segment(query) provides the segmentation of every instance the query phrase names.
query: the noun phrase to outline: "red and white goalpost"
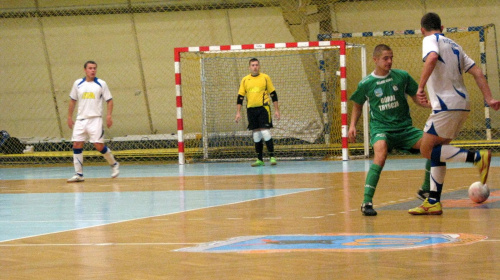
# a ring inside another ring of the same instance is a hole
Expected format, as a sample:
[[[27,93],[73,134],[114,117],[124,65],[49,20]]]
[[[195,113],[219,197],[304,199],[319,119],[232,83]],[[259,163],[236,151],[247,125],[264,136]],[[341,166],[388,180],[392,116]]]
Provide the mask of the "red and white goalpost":
[[[223,146],[234,145],[227,154],[232,154],[244,149],[244,144],[214,144],[214,139],[231,138],[250,138],[246,133],[244,128],[228,129],[230,121],[234,122],[234,116],[238,83],[248,72],[248,66],[234,60],[234,55],[247,56],[240,60],[248,62],[248,55],[261,57],[265,51],[274,60],[264,65],[269,67],[261,72],[271,75],[279,96],[283,115],[287,108],[300,105],[292,105],[290,101],[281,102],[285,94],[280,94],[280,83],[274,79],[283,73],[284,79],[290,78],[284,84],[300,83],[307,90],[299,90],[297,86],[284,90],[288,93],[307,92],[308,96],[304,100],[314,99],[317,95],[316,107],[313,103],[310,108],[322,107],[322,112],[318,113],[314,110],[310,110],[312,115],[319,115],[323,126],[318,140],[308,140],[316,150],[319,144],[328,147],[341,144],[341,160],[348,160],[348,118],[346,68],[346,48],[350,45],[343,41],[315,41],[313,42],[302,42],[232,45],[188,47],[174,48],[178,146],[178,163],[183,165],[186,161],[186,151],[190,146],[194,149],[203,149],[204,158],[210,157],[211,149],[221,150]],[[303,149],[294,142],[287,146],[287,139],[295,139],[301,136],[292,136],[286,127],[291,127],[289,131],[298,131],[293,125],[303,119],[308,114],[296,113],[290,111],[289,116],[296,116],[298,120],[289,122],[283,121],[283,127],[273,131],[273,138],[282,139],[283,146],[280,150],[291,150],[295,151]],[[185,125],[185,104],[183,107],[183,94],[187,85],[191,95],[195,95],[194,99],[189,101],[184,100],[188,105],[202,103],[204,108],[194,109],[189,109],[191,119],[199,119],[186,132]],[[332,104],[327,104],[329,99],[328,95],[335,95],[335,82],[340,89],[340,106],[334,104],[340,108],[340,126],[332,123]],[[289,58],[290,53],[302,54],[302,52],[313,52],[318,54],[315,59],[302,56]],[[290,67],[300,64],[300,69],[289,73],[305,72],[294,77],[285,73]],[[221,122],[224,129],[214,128],[214,124],[210,120],[209,115],[214,115],[217,122]],[[212,68],[207,66],[214,59],[225,60]],[[275,65],[282,65],[275,74],[271,74],[270,64]],[[232,68],[232,74],[211,72]],[[337,55],[324,54],[324,50],[336,49]],[[216,84],[215,95],[210,95],[210,84]],[[193,76],[188,85],[183,84],[186,75]],[[336,129],[340,129],[339,138],[331,137]],[[186,71],[184,64],[192,64],[186,74],[180,70]],[[277,58],[277,51],[284,51],[283,58]],[[335,59],[336,68],[327,69],[326,65],[330,66],[334,64]],[[220,107],[217,112],[208,112],[215,107]],[[220,93],[225,87],[229,88],[226,94]],[[292,97],[298,103],[302,102],[299,97]],[[209,105],[212,100],[217,100],[217,105]],[[289,60],[291,66],[285,66],[285,60]],[[188,54],[193,54],[191,58],[182,58]],[[308,131],[304,135],[308,136],[315,133]],[[186,145],[186,141],[190,141],[195,144]],[[225,85],[227,79],[232,85]],[[234,157],[240,159],[244,156],[238,155]],[[325,56],[331,57],[327,62]],[[308,144],[305,139],[300,142]],[[221,56],[230,54],[227,58]],[[319,79],[317,87],[315,80]],[[327,83],[334,84],[328,87]],[[223,100],[228,99],[227,104]]]

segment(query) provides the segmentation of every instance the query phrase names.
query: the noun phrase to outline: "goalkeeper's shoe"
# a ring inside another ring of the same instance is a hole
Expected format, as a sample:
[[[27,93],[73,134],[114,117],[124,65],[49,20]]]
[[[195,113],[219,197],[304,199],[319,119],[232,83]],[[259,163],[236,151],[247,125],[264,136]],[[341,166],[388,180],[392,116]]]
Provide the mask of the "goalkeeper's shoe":
[[[488,176],[491,159],[491,151],[489,150],[481,150],[480,149],[479,154],[481,158],[477,161],[474,164],[479,168],[480,176],[480,180],[482,184],[485,184],[487,180]]]
[[[250,165],[253,167],[264,166],[265,164],[262,160],[258,160]]]
[[[373,208],[373,204],[370,202],[366,202],[368,203],[363,203],[361,206],[361,211],[363,215],[368,216],[376,216],[377,214],[377,213]]]
[[[442,207],[440,202],[436,202],[435,204],[430,204],[428,200],[429,199],[425,199],[423,203],[419,206],[408,210],[409,214],[416,215],[441,215],[442,213]]]
[[[84,180],[84,179],[83,175],[75,174],[75,175],[67,180],[68,183],[79,182],[83,182]]]
[[[275,157],[271,157],[270,160],[270,164],[273,165],[277,165],[277,162]]]

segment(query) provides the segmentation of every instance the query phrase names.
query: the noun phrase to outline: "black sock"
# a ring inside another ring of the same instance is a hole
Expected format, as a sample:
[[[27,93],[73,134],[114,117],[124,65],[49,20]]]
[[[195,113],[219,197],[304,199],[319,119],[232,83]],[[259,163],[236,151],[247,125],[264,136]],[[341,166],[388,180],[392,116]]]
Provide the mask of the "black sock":
[[[470,151],[468,151],[467,154],[466,162],[472,162],[472,163],[476,161],[474,161],[475,157],[475,154],[477,153]]]
[[[267,141],[265,141],[268,152],[270,157],[274,157],[274,147],[273,140],[271,139]]]
[[[259,160],[263,161],[263,144],[262,140],[259,142],[255,142],[255,149],[257,153],[257,156]]]
[[[429,196],[429,200],[428,198],[429,203],[433,204],[437,202],[440,202],[440,199],[441,193],[437,191],[430,191]]]

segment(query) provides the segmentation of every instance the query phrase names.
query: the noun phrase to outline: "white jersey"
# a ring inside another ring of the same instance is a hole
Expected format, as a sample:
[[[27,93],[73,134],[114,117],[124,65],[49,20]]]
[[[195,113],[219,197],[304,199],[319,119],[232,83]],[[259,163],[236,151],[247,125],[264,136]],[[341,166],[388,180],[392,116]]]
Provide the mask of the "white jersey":
[[[112,99],[112,96],[105,81],[101,80],[96,77],[93,81],[89,82],[86,81],[86,78],[76,80],[73,85],[72,89],[69,95],[71,99],[78,101],[78,110],[76,119],[78,120],[95,117],[102,117],[102,100],[108,101]]]
[[[435,112],[446,111],[470,111],[469,95],[466,89],[462,75],[475,65],[474,61],[466,55],[462,48],[452,40],[446,37],[442,34],[437,33],[425,37],[423,40],[423,61],[425,62],[426,58],[431,52],[435,52],[438,56],[438,61],[427,83],[427,87],[433,111]]]

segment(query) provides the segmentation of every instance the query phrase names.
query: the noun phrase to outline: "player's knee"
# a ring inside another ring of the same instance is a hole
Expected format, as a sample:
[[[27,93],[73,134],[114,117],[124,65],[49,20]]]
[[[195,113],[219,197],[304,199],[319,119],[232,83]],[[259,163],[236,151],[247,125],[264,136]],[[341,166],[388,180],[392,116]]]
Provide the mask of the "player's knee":
[[[373,163],[374,163],[382,167],[384,167],[386,159],[387,159],[387,152],[385,153],[381,153],[375,154],[373,161]]]
[[[93,143],[95,148],[97,149],[95,150],[102,151],[104,149],[105,145],[102,143]]]
[[[73,145],[73,149],[83,149],[84,145],[84,142],[81,142],[77,141],[79,142],[74,142]]]
[[[420,148],[420,152],[423,157],[427,159],[431,159],[431,155],[432,149],[430,149],[427,147],[423,145],[421,145]]]
[[[271,138],[271,134],[269,129],[266,129],[261,131],[263,139],[265,140],[263,141],[269,141]]]
[[[257,143],[261,141],[263,137],[263,136],[260,130],[256,130],[258,131],[253,131],[253,139],[255,143]]]

